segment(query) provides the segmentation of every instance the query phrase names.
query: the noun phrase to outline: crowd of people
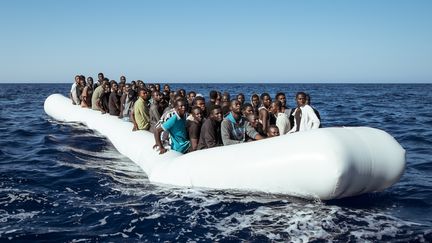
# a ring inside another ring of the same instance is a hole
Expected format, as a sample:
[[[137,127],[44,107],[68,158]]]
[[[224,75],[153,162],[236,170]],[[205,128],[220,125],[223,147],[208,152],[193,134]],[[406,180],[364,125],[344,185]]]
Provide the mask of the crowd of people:
[[[119,82],[106,78],[103,73],[98,73],[98,81],[94,83],[92,77],[86,78],[82,75],[76,75],[70,91],[70,97],[73,104],[105,113],[133,123],[133,131],[148,130],[154,134],[155,144],[161,154],[166,152],[165,146],[168,142],[173,150],[183,153],[224,145],[228,145],[264,139],[277,136],[319,128],[321,119],[317,110],[310,105],[310,96],[303,92],[298,92],[295,96],[297,107],[292,109],[286,106],[286,95],[282,92],[277,93],[273,99],[268,93],[252,94],[250,103],[245,102],[245,95],[240,93],[233,97],[227,92],[222,93],[215,90],[209,92],[208,100],[201,94],[183,89],[173,91],[167,83],[162,88],[160,84],[146,84],[140,80],[127,83],[125,76],[121,76]]]

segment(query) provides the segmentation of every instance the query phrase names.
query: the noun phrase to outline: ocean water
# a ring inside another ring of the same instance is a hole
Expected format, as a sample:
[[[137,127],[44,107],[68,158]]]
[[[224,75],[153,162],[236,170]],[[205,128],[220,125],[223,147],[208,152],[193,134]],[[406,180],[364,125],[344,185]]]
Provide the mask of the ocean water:
[[[428,84],[172,84],[173,89],[180,87],[206,94],[213,88],[233,94],[242,92],[249,97],[253,92],[268,92],[272,95],[279,91],[286,92],[289,106],[294,106],[294,94],[298,91],[305,91],[311,94],[313,104],[320,112],[324,126],[369,126],[383,129],[395,137],[407,151],[407,165],[405,173],[399,182],[383,192],[366,194],[361,196],[325,202],[307,200],[286,196],[238,191],[227,191],[163,186],[150,183],[144,172],[130,160],[117,152],[109,140],[80,124],[56,122],[43,112],[43,103],[46,97],[53,93],[67,94],[71,84],[0,84],[0,242],[38,241],[49,242],[186,242],[190,241],[205,242],[236,242],[240,241],[257,242],[332,242],[375,242],[379,241],[402,242],[432,242],[432,85]]]

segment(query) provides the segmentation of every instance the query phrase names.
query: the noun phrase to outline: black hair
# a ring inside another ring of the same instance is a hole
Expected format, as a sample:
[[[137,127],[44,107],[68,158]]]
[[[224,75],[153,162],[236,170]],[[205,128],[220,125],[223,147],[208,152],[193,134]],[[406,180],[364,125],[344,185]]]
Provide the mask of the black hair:
[[[264,98],[264,97],[268,96],[270,99],[270,95],[269,94],[265,92],[266,93],[262,93],[260,97],[262,101]]]
[[[201,100],[205,102],[205,98],[201,96],[196,96],[193,101],[194,106],[198,100]]]
[[[251,107],[253,110],[253,108],[252,104],[248,103],[244,103],[241,108],[242,111],[246,110],[247,107]]]
[[[295,97],[298,97],[300,95],[304,95],[306,99],[307,94],[304,92],[297,92]]]
[[[280,95],[286,96],[284,92],[279,92],[275,95],[275,99],[276,99],[280,96],[282,96]]]
[[[210,91],[209,95],[210,99],[217,99],[218,94],[217,91],[213,90],[211,91]]]
[[[210,111],[211,114],[213,111],[213,110],[218,109],[222,109],[220,105],[214,105],[212,106],[211,106],[209,111]]]

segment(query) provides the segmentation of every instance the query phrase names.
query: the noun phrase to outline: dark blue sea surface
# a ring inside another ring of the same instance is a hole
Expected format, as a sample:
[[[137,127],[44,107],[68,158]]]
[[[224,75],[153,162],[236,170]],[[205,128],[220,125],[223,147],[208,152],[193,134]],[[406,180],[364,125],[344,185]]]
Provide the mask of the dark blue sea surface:
[[[399,182],[383,192],[366,194],[361,196],[326,202],[305,200],[287,196],[237,191],[227,191],[163,186],[150,183],[145,173],[133,162],[118,152],[106,138],[80,124],[57,122],[44,113],[43,104],[46,97],[53,93],[67,94],[71,84],[0,84],[0,241],[82,242],[107,241],[111,242],[162,241],[176,242],[197,241],[211,242],[215,241],[230,242],[246,241],[255,242],[296,242],[319,241],[362,242],[393,241],[432,242],[432,84],[172,84],[173,89],[181,87],[207,95],[210,89],[216,89],[234,94],[242,92],[249,96],[254,92],[269,92],[272,96],[279,91],[286,92],[290,106],[294,106],[294,94],[298,91],[305,91],[311,94],[313,105],[320,111],[323,127],[338,126],[368,126],[383,129],[395,137],[407,151],[407,165],[405,173]]]

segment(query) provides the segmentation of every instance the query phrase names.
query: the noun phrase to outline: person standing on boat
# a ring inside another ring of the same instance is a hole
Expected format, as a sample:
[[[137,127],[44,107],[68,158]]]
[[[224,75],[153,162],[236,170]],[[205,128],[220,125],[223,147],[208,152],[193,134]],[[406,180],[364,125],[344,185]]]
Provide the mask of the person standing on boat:
[[[209,116],[204,122],[201,128],[198,147],[199,150],[209,148],[215,147],[221,145],[222,143],[220,132],[220,128],[222,119],[223,119],[221,106],[217,105],[214,105],[216,106],[213,106]]]
[[[281,135],[282,134],[283,135],[289,132],[291,127],[290,123],[289,118],[286,114],[287,113],[282,112],[282,105],[280,101],[278,100],[276,100],[271,103],[270,110],[271,115],[276,119],[275,124],[278,128]]]
[[[211,111],[212,106],[216,105],[218,94],[218,92],[214,90],[211,90],[209,93],[209,100],[206,104],[206,115],[208,116],[210,113],[210,109]]]
[[[154,136],[156,144],[155,147],[159,147],[159,155],[164,153],[168,150],[162,145],[161,136],[162,132],[165,131],[169,132],[171,139],[171,149],[181,153],[186,153],[190,146],[190,142],[188,139],[186,128],[186,113],[187,105],[185,99],[180,99],[175,101],[174,107],[175,111],[175,114],[160,126],[157,127]]]
[[[134,118],[137,125],[137,129],[140,130],[149,130],[150,126],[149,107],[150,91],[147,89],[143,88],[139,90],[139,97],[135,103],[134,106]]]
[[[71,87],[70,94],[69,96],[72,101],[72,104],[75,105],[80,105],[80,101],[78,95],[77,88],[79,84],[80,80],[80,75],[76,75],[75,78],[74,82]]]
[[[187,117],[186,126],[186,130],[187,130],[191,146],[189,152],[197,150],[199,141],[202,123],[203,117],[202,115],[203,113],[200,107],[196,106],[195,106],[191,108],[191,112],[189,116]]]
[[[92,104],[91,103],[93,91],[93,79],[92,77],[88,77],[87,79],[87,83],[83,90],[82,94],[81,103],[81,107],[86,108],[91,108]]]
[[[105,78],[103,73],[98,73],[98,79],[96,83],[94,84],[93,89],[94,91],[97,87],[102,86],[103,82],[104,82]]]
[[[247,126],[247,122],[242,116],[241,110],[240,103],[237,99],[231,101],[230,108],[230,112],[223,120],[221,124],[221,133],[222,141],[224,145],[228,145],[242,143],[246,141],[246,135],[253,139],[258,140],[264,138],[256,132],[251,126]]]
[[[320,120],[319,120],[311,106],[306,104],[306,93],[302,92],[298,92],[296,95],[297,108],[295,109],[293,113],[294,119],[294,124],[293,128],[288,132],[291,133],[302,131],[305,131],[319,128],[320,124]]]
[[[271,118],[269,112],[269,108],[272,101],[270,95],[267,93],[262,93],[261,96],[261,105],[259,109],[258,108],[259,116],[259,120],[263,127],[263,128],[265,132],[270,124],[274,124],[275,123],[271,122]]]
[[[288,117],[290,122],[290,126],[292,126],[289,129],[290,131],[294,123],[293,116],[292,118],[293,109],[289,108],[286,103],[286,97],[285,93],[281,92],[278,92],[275,97],[275,101],[276,100],[280,101],[282,106],[281,107],[281,112],[285,113]]]
[[[311,107],[314,111],[314,112],[320,121],[321,122],[321,119],[320,114],[317,109],[313,106],[312,106],[311,102],[311,98],[309,94],[306,94],[306,104],[310,106],[311,106]],[[320,122],[320,126],[319,126],[321,129],[322,125]]]
[[[120,112],[120,102],[118,94],[118,84],[115,82],[113,82],[111,86],[111,92],[109,96],[108,106],[109,112],[110,115],[115,116],[119,116]]]
[[[96,87],[92,95],[92,102],[91,100],[92,107],[90,107],[94,110],[102,111],[101,100],[102,95],[104,92],[104,87],[108,82],[107,80],[103,80],[101,85],[97,86]]]
[[[251,97],[251,104],[253,108],[254,113],[257,115],[259,114],[258,110],[260,106],[260,99],[258,95],[254,93]]]
[[[160,102],[162,98],[162,96],[160,92],[156,90],[152,93],[152,99],[153,101],[150,106],[150,132],[154,133],[156,126],[160,119],[162,111],[161,112],[161,107]]]

